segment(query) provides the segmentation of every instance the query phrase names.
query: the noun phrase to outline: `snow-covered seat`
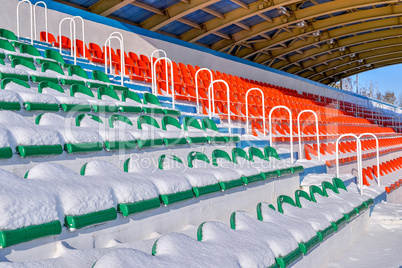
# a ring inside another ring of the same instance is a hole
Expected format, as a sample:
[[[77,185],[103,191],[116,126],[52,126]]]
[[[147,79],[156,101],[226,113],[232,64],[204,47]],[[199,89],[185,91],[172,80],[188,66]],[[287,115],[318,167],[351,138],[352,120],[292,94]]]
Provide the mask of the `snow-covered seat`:
[[[170,233],[161,237],[157,240],[155,242],[152,249],[152,255],[156,257],[162,257],[165,259],[176,261],[180,261],[182,266],[191,267],[242,267],[237,256],[232,252],[222,247],[217,247],[212,243],[206,243],[200,242],[186,235],[178,233]]]
[[[249,159],[253,164],[251,165],[260,171],[260,172],[264,174],[265,178],[266,179],[279,177],[281,174],[275,166],[273,161],[269,161],[269,157],[266,157],[263,152],[259,148],[253,147],[249,147],[248,151],[248,155]],[[232,151],[233,159],[235,159],[234,152],[235,154],[235,150],[233,149]]]
[[[208,118],[203,118],[201,119],[202,127],[207,133],[209,142],[212,143],[236,143],[240,141],[240,137],[236,135],[228,135],[230,136],[221,133],[213,120]]]
[[[72,231],[88,226],[116,219],[117,215],[114,206],[113,197],[110,188],[104,187],[102,184],[92,180],[83,179],[82,176],[59,164],[47,163],[42,163],[32,168],[25,176],[29,181],[33,181],[44,189],[50,189],[58,198],[59,202],[57,202],[64,219],[59,219]]]
[[[37,116],[35,122],[37,125],[46,126],[55,130],[59,132],[59,133],[63,138],[64,149],[69,153],[91,152],[103,150],[103,142],[102,138],[98,132],[93,130],[83,129],[75,125],[74,118],[67,118],[57,114],[49,113],[45,113]]]
[[[297,206],[306,210],[311,210],[319,213],[326,217],[328,221],[330,221],[335,231],[337,231],[346,225],[347,219],[344,214],[339,211],[339,210],[335,208],[335,205],[331,204],[321,204],[313,202],[310,197],[308,193],[302,190],[295,190],[295,202]]]
[[[91,106],[89,102],[85,99],[71,96],[67,95],[64,90],[59,84],[47,81],[43,81],[38,84],[38,93],[45,94],[51,96],[57,100],[61,108],[65,112],[76,111],[83,112],[87,112],[91,111]]]
[[[284,228],[269,222],[260,221],[256,219],[247,212],[237,211],[232,213],[230,220],[231,228],[242,233],[243,236],[247,236],[259,242],[266,243],[272,251],[280,267],[287,267],[302,257],[302,252],[297,242],[290,233]]]
[[[293,163],[289,162],[291,161],[282,160],[277,152],[274,148],[270,146],[266,146],[265,148],[264,146],[264,151],[265,157],[269,159],[269,161],[273,161],[273,165],[277,165],[280,172],[280,176],[286,175],[290,174],[303,172],[304,170],[303,166]],[[281,166],[281,168],[278,167]]]
[[[185,131],[185,135],[187,139],[189,144],[204,144],[208,143],[207,133],[203,130],[197,119],[196,119],[192,117],[185,117],[183,121],[183,128]]]
[[[143,158],[137,161],[133,159],[134,155],[133,157],[126,160],[124,164],[124,171],[131,175],[140,177],[145,178],[153,182],[158,190],[161,200],[165,206],[173,203],[193,198],[194,196],[191,185],[187,178],[182,174],[173,171],[171,172],[159,169],[158,167],[153,164],[151,158],[147,161]]]
[[[343,181],[339,178],[334,177],[332,180],[333,184],[341,195],[351,195],[355,196],[361,200],[362,200],[363,203],[365,203],[366,207],[370,207],[374,203],[373,199],[365,196],[363,196],[353,192],[349,192],[345,185]]]
[[[149,114],[162,114],[174,116],[180,116],[181,112],[179,110],[163,107],[162,109],[162,106],[157,96],[147,92],[146,91],[143,95],[143,103],[148,106],[144,106],[143,109],[144,113]]]
[[[63,150],[62,145],[62,139],[58,132],[51,128],[48,128],[44,126],[39,126],[32,123],[20,115],[10,111],[0,111],[0,129],[5,129],[11,134],[8,138],[8,143],[12,149],[16,148],[16,151],[23,157],[45,155],[57,155],[62,154]]]
[[[50,95],[46,94],[39,94],[32,89],[27,82],[14,78],[6,78],[1,81],[1,89],[4,89],[4,91],[0,92],[0,96],[2,96],[3,102],[7,97],[11,97],[11,93],[15,95],[15,103],[18,100],[20,106],[22,105],[28,111],[59,111],[60,109],[59,103],[57,99]],[[13,101],[13,97],[9,103],[11,104]]]
[[[303,254],[306,254],[317,245],[321,242],[320,241],[317,233],[311,225],[307,222],[302,219],[298,219],[284,214],[277,211],[273,206],[266,203],[259,203],[257,206],[257,213],[258,219],[265,222],[269,222],[275,225],[286,229],[294,238],[298,243],[301,250]]]
[[[237,260],[241,267],[277,267],[275,256],[267,242],[257,236],[241,230],[234,230],[220,222],[205,222],[198,227],[197,236],[198,240],[207,245],[216,249],[216,252],[225,252]],[[263,237],[267,237],[265,234]]]
[[[174,172],[181,175],[184,175],[190,183],[192,187],[194,194],[196,197],[214,192],[218,192],[222,190],[215,176],[211,173],[205,170],[199,170],[188,168],[178,156],[171,154],[164,154],[159,157],[158,161],[158,165],[159,169],[163,170],[170,173]]]
[[[224,190],[235,187],[238,187],[244,185],[244,181],[239,174],[239,173],[232,169],[214,165],[213,166],[207,156],[203,153],[195,151],[188,153],[187,160],[189,168],[194,168],[198,171],[199,170],[213,174],[219,183],[220,187]]]
[[[177,118],[170,116],[164,116],[161,120],[161,127],[163,131],[160,131],[160,134],[163,138],[163,140],[166,146],[185,145],[187,144],[187,139],[185,138],[185,134],[183,130],[182,129],[181,125]]]
[[[91,104],[92,108],[95,112],[118,112],[118,107],[115,102],[115,99],[109,96],[115,96],[112,93],[116,94],[117,100],[119,100],[118,96],[115,92],[110,89],[104,87],[98,89],[98,99],[96,99],[91,89],[85,86],[78,84],[74,84],[70,86],[70,95],[73,97],[77,97],[82,98],[86,100]]]
[[[76,126],[78,126],[86,130],[98,132],[104,142],[104,146],[108,151],[121,150],[132,149],[136,148],[136,138],[132,134],[128,132],[123,128],[110,127],[102,121],[102,119],[95,115],[91,114],[79,114],[75,119]],[[121,122],[122,115],[118,115],[119,118],[119,120],[114,120],[113,125],[111,126],[115,126],[117,122]]]
[[[294,201],[291,197],[284,195],[280,195],[277,199],[277,203],[278,211],[285,214],[298,219],[303,219],[309,223],[314,229],[317,233],[321,241],[322,241],[329,236],[334,233],[335,230],[329,220],[323,215],[315,211],[307,210],[297,207]]]
[[[131,214],[140,212],[151,209],[158,208],[160,205],[160,200],[158,190],[155,184],[145,176],[132,173],[123,172],[112,164],[105,161],[90,161],[81,168],[81,175],[85,175],[85,179],[89,179],[93,183],[110,188],[114,199],[117,203],[117,210],[122,213],[122,215],[126,217]]]
[[[57,197],[51,189],[37,185],[35,182],[18,177],[4,170],[0,169],[0,188],[2,201],[0,203],[0,248],[1,248],[43,237],[56,235],[60,234],[62,229],[58,217],[56,203],[57,205]]]
[[[338,209],[341,213],[343,213],[347,220],[350,221],[357,216],[358,212],[358,210],[356,209],[351,205],[347,203],[343,200],[341,200],[334,198],[330,198],[324,194],[324,193],[320,187],[313,185],[312,184],[309,188],[310,197],[313,202],[321,203],[326,204],[328,203],[332,205]]]

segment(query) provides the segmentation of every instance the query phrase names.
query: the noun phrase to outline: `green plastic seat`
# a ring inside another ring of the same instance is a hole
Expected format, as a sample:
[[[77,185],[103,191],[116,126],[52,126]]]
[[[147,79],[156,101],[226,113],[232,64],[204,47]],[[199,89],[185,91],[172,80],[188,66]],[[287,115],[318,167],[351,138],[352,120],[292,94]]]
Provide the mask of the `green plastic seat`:
[[[87,84],[85,83],[84,79],[89,79],[87,73],[79,66],[72,65],[68,67],[68,74],[71,78],[74,75],[79,77],[83,79],[83,80],[71,79],[66,78],[62,78],[60,79],[60,83],[63,85],[73,85],[75,84],[84,86]]]
[[[301,199],[302,198],[306,199],[307,201],[312,202],[311,198],[308,193],[302,190],[297,190],[295,191],[295,195],[296,205],[301,208],[302,208]],[[347,220],[345,216],[342,217],[335,222],[331,222],[331,224],[334,229],[334,231],[338,231],[339,230],[347,224]]]
[[[267,158],[272,157],[276,158],[277,160],[281,160],[277,152],[273,147],[267,146],[265,148],[264,146],[264,151],[265,155]]]
[[[332,179],[333,184],[337,189],[339,193],[339,189],[341,189],[347,192],[347,189],[344,183],[341,179],[335,177],[335,178]],[[363,202],[366,206],[368,208],[374,204],[374,200],[370,198],[367,199],[367,200]]]
[[[152,117],[147,115],[141,115],[137,120],[137,125],[138,129],[142,130],[143,128],[143,124],[149,125],[152,126],[157,129],[161,129],[158,123],[155,118]],[[140,148],[155,147],[164,145],[163,144],[163,140],[161,139],[148,139],[144,140],[142,139],[138,139],[137,141],[139,149]]]
[[[111,208],[106,210],[94,212],[83,215],[77,215],[75,216],[69,215],[65,217],[65,225],[71,230],[79,229],[92,225],[98,224],[117,219],[117,212],[115,208]]]
[[[28,75],[24,74],[16,73],[12,71],[14,70],[10,70],[10,72],[5,72],[7,71],[0,72],[0,78],[1,80],[7,78],[14,78],[28,82],[30,80],[29,79]],[[37,70],[36,69],[32,62],[29,61],[25,59],[20,58],[16,58],[11,61],[11,67],[14,68],[19,65],[22,65],[30,69],[35,70]],[[0,40],[1,42],[1,38]]]
[[[45,71],[50,70],[60,74],[61,75],[65,75],[65,74],[62,68],[57,63],[53,62],[44,62],[41,66],[42,73],[43,72],[47,72]]]
[[[0,230],[0,248],[3,248],[22,243],[45,237],[58,235],[61,234],[62,228],[60,222],[56,220],[51,222],[37,225],[33,225],[13,230]]]
[[[0,39],[0,47],[1,49],[13,52],[15,52],[15,48],[14,47],[9,41],[2,39]]]
[[[33,46],[29,44],[21,44],[20,47],[20,52],[26,54],[36,57],[41,57],[41,55],[38,49]]]
[[[92,120],[98,123],[104,124],[103,123],[103,121],[98,116],[90,114],[81,114],[76,117],[75,122],[76,126],[81,126],[81,123],[83,119],[87,116],[88,117]]]
[[[49,155],[61,155],[63,152],[63,147],[59,144],[55,144],[57,145],[21,145],[17,146],[17,151],[20,155],[22,157],[42,156]]]
[[[309,187],[310,196],[312,201],[317,203],[317,200],[315,196],[316,194],[320,195],[324,197],[328,197],[323,191],[320,187],[313,185]],[[344,216],[348,222],[349,222],[355,218],[358,215],[356,210],[354,208],[352,211],[345,213],[344,212]]]
[[[137,145],[137,141],[133,140],[128,140],[130,141],[105,141],[105,146],[108,151],[121,150],[135,149]],[[131,126],[133,126],[133,124],[129,118],[123,115],[115,114],[109,117],[109,127],[113,129],[116,121],[122,122]]]
[[[164,116],[161,121],[162,125],[162,129],[166,131],[168,126],[170,125],[174,127],[176,129],[173,131],[177,132],[176,131],[180,133],[182,130],[181,126],[177,118],[169,116]],[[163,140],[166,146],[172,146],[183,145],[187,144],[187,142],[186,138],[182,137],[177,137],[179,138],[163,138]]]
[[[63,89],[59,84],[47,81],[44,81],[38,84],[38,92],[41,93],[42,93],[44,88],[50,88],[56,91],[61,93],[65,93]]]
[[[219,132],[220,134],[219,130],[214,121],[208,118],[202,118],[201,121],[203,130],[206,131],[209,129],[218,134]],[[228,141],[228,137],[219,135],[215,136],[208,136],[208,139],[210,143],[225,143]]]
[[[217,149],[212,152],[212,163],[214,166],[218,166],[218,159],[221,158],[222,158],[230,162],[233,162],[229,154],[226,152],[222,150]],[[244,177],[242,177],[240,178],[235,180],[224,182],[219,182],[223,190],[236,187],[241,186],[245,184],[245,180]]]
[[[0,37],[1,37],[14,41],[18,41],[18,40],[15,34],[11,31],[10,30],[1,28],[0,31]]]
[[[318,235],[318,234],[314,236],[310,239],[310,240],[302,242],[298,242],[299,247],[302,253],[305,255],[308,253],[315,247],[320,243],[320,239]],[[257,203],[257,216],[258,220],[263,221],[262,204],[263,203],[259,203],[258,205]],[[271,204],[269,204],[268,207],[273,210],[276,210],[274,206]]]
[[[324,194],[324,195],[329,196],[328,190],[332,190],[335,194],[339,194],[339,192],[338,188],[331,183],[326,181],[323,181],[322,183],[322,187]],[[366,204],[362,202],[359,206],[355,207],[354,206],[354,210],[358,213],[360,213],[367,209],[367,208]]]
[[[143,109],[144,113],[155,114],[163,114],[167,115],[180,116],[181,114],[181,112],[177,110],[160,108],[150,107],[148,107],[144,106]],[[146,92],[143,96],[143,103],[146,104],[152,104],[157,106],[162,107],[162,106],[158,98],[154,95],[150,93]]]
[[[118,101],[120,101],[120,100],[116,92],[113,90],[107,87],[101,86],[103,87],[99,87],[97,91],[97,97],[100,101],[102,98],[102,96],[107,96],[112,98]],[[105,105],[97,104],[93,104],[92,106],[95,112],[118,112],[119,109],[118,106],[113,103],[107,104],[105,102]]]
[[[291,205],[295,207],[297,207],[296,203],[295,202],[291,197],[285,195],[281,195],[277,197],[277,202],[278,210],[280,213],[284,213],[283,208],[283,204],[286,203]],[[323,230],[317,231],[318,236],[320,240],[321,241],[322,241],[329,236],[335,231],[332,224]]]
[[[0,110],[9,110],[18,111],[22,108],[21,107],[19,102],[14,102],[0,101]],[[17,83],[18,84],[27,88],[31,88],[30,87],[27,82],[21,80],[16,78],[6,78],[2,80],[1,81],[0,85],[1,89],[5,89],[6,85],[11,82]]]
[[[203,130],[197,119],[196,119],[192,117],[185,117],[183,121],[183,129],[186,131],[192,131],[188,128],[191,127],[201,131],[202,130]],[[201,135],[198,137],[187,137],[188,143],[191,144],[204,144],[208,143],[208,138],[205,136],[201,136]]]
[[[59,52],[59,51],[51,49],[47,49],[46,51],[45,49],[45,58],[51,59],[56,61],[62,68],[67,68],[74,65],[68,64],[67,64],[62,56]],[[40,64],[43,63],[42,60],[38,59]]]
[[[118,204],[117,209],[124,217],[130,216],[129,215],[145,211],[157,208],[159,208],[161,203],[159,198],[152,198],[154,199],[145,200],[133,203],[124,203]]]
[[[297,247],[296,249],[289,253],[285,256],[275,256],[276,261],[279,266],[279,267],[284,268],[289,266],[290,265],[291,265],[302,257],[302,252],[300,247]],[[230,217],[230,226],[232,229],[236,230],[236,212],[233,212]]]
[[[118,106],[120,112],[129,113],[142,113],[143,109],[142,108],[142,102],[140,98],[136,93],[132,91],[127,90],[122,92],[121,97],[123,102],[127,102],[127,100],[133,101],[139,104],[138,106],[134,105],[129,105],[129,101],[126,106],[121,104]]]
[[[76,93],[79,93],[84,94],[90,97],[94,98],[94,94],[92,92],[89,88],[79,84],[72,84],[70,88],[70,96],[73,97],[74,97]]]
[[[113,84],[111,83],[109,78],[106,73],[103,72],[99,70],[93,70],[92,73],[92,79],[96,81],[97,80],[109,84],[108,87],[113,90],[126,91],[128,90],[128,88],[124,86]],[[97,83],[95,82],[89,82],[92,83]],[[91,85],[90,87],[92,87]]]
[[[233,161],[235,164],[239,164],[238,160],[236,159],[240,158],[244,159],[248,162],[252,162],[249,157],[248,155],[243,149],[239,148],[233,148],[232,151],[232,157]],[[244,182],[245,185],[255,182],[265,180],[266,178],[264,173],[259,173],[254,175],[248,176],[243,176],[242,178]]]
[[[123,122],[129,125],[133,126],[133,124],[131,120],[127,117],[123,115],[115,114],[109,117],[109,126],[110,128],[114,128],[114,122],[117,121]]]

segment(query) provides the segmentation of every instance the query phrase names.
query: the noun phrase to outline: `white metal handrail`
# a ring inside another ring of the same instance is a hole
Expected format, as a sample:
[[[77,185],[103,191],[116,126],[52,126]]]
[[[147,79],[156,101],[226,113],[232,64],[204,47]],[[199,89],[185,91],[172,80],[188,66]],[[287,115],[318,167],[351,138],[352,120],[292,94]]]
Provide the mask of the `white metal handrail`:
[[[75,23],[75,19],[79,19],[81,20],[82,30],[82,37],[83,41],[82,39],[83,45],[83,57],[86,58],[85,40],[85,24],[83,18],[80,16],[75,16],[72,18]],[[75,39],[75,50],[76,50],[77,50],[76,41]],[[76,51],[75,52],[75,62],[76,60],[76,53],[77,55]]]
[[[48,42],[48,19],[47,6],[45,2],[41,1],[35,3],[33,10],[33,20],[34,32],[34,36],[35,40],[39,40],[37,38],[37,31],[36,14],[36,8],[39,4],[43,4],[45,12],[45,24],[46,42]]]
[[[75,49],[76,45],[76,25],[74,19],[70,17],[65,17],[67,18],[62,19],[59,24],[59,53],[62,54],[62,27],[63,22],[67,20],[70,21],[70,33],[71,51],[71,56],[75,56],[74,60],[74,64],[76,64],[76,53],[73,53],[77,50]]]
[[[200,68],[200,69],[196,71],[195,75],[196,91],[197,108],[197,112],[199,115],[199,95],[198,80],[198,76],[199,72],[204,71],[208,71],[210,74],[211,83],[213,80],[213,75],[210,69],[206,68]],[[208,95],[209,100],[208,100],[210,104],[210,95]],[[211,109],[211,107],[208,108]]]
[[[340,109],[339,98],[337,97],[342,96],[342,100],[344,104],[345,103],[344,96],[344,94],[342,93],[337,93],[336,92],[335,97],[337,101],[337,109]]]
[[[163,53],[163,57],[166,58],[167,58],[167,54],[164,50],[160,49],[157,49],[153,51],[151,55],[151,70],[152,82],[151,89],[153,94],[157,96],[158,94],[158,92],[156,84],[156,72],[154,72],[154,67],[153,67],[155,63],[154,62],[154,54],[159,52]],[[165,69],[167,72],[167,62],[165,62]]]
[[[227,103],[228,109],[227,107],[228,113],[228,120],[229,130],[229,134],[231,134],[231,115],[230,96],[230,90],[229,86],[227,82],[223,80],[214,80],[216,81],[212,81],[208,88],[208,96],[211,96],[211,91],[212,89],[212,94],[214,94],[214,90],[213,85],[216,83],[222,83],[226,86],[227,92]],[[212,118],[211,113],[211,109],[209,109],[209,116],[210,120]],[[212,100],[212,105],[215,106],[214,99],[213,97]],[[211,108],[211,103],[209,103],[209,107]],[[209,101],[211,100],[209,97]],[[215,108],[214,111],[215,113]]]
[[[161,57],[163,58],[158,58],[155,62],[153,66],[153,68],[156,74],[156,66],[159,61],[164,60],[165,60],[166,65],[167,67],[170,63],[171,79],[172,103],[173,109],[175,109],[175,97],[174,80],[173,65],[171,60],[170,59],[166,57]],[[166,87],[167,93],[169,93],[168,88],[169,90],[169,78],[168,71],[166,68]]]
[[[121,71],[123,74],[124,77],[125,73],[125,51],[124,42],[124,38],[122,34],[123,33],[118,32],[114,32],[110,34],[110,38],[112,36],[119,35],[119,37],[121,40],[120,56],[121,60],[121,64],[122,66]],[[111,53],[110,41],[109,44],[110,51]]]
[[[16,11],[17,25],[17,35],[19,39],[20,37],[20,24],[19,9],[21,4],[23,3],[27,3],[29,4],[30,12],[30,33],[31,43],[33,46],[33,12],[32,3],[28,0],[23,0],[18,3]]]
[[[249,127],[249,117],[248,100],[248,96],[250,92],[256,90],[260,92],[262,96],[262,100],[263,118],[263,133],[264,137],[266,136],[265,115],[265,95],[263,91],[259,88],[250,88],[246,93],[246,119],[247,133],[248,135],[250,130]]]
[[[301,115],[304,113],[310,112],[311,113],[315,116],[316,130],[316,135],[318,150],[318,158],[319,162],[321,160],[320,145],[319,133],[318,118],[317,113],[312,110],[303,110],[298,114],[297,121],[298,130],[299,138],[299,159],[303,159],[301,140],[301,136],[300,119]]]
[[[359,135],[359,139],[364,136],[371,136],[375,138],[376,142],[376,147],[377,165],[377,181],[379,187],[380,185],[380,165],[379,148],[379,143],[378,139],[376,135],[372,133],[364,133]],[[360,158],[361,163],[360,165],[361,169],[363,168],[362,161],[362,156]],[[362,155],[362,150],[361,149],[361,153]],[[362,171],[361,172],[362,174]]]
[[[356,139],[357,151],[357,155],[358,175],[360,187],[360,193],[363,194],[363,180],[361,164],[360,157],[361,159],[361,143],[359,137],[354,134],[350,133],[348,134],[342,134],[336,141],[336,174],[338,178],[339,176],[339,141],[344,137],[353,137]]]
[[[123,76],[124,72],[122,70],[126,67],[123,65],[123,61],[122,59],[124,56],[124,52],[122,44],[122,41],[120,37],[110,35],[106,41],[104,46],[105,48],[105,73],[108,74],[107,69],[108,47],[109,49],[109,60],[110,66],[109,73],[112,74],[112,61],[111,44],[111,40],[114,39],[118,40],[120,43],[120,48],[122,52],[120,56],[121,56],[121,63],[120,61],[121,67],[120,75],[121,77],[121,84],[123,87]],[[109,46],[106,45],[109,43]]]
[[[271,147],[273,143],[272,140],[272,114],[274,111],[274,110],[282,108],[287,110],[289,112],[290,138],[291,156],[291,160],[292,164],[294,160],[293,153],[293,132],[292,117],[292,113],[290,109],[286,106],[276,106],[272,108],[269,114],[269,137],[270,145]]]
[[[363,105],[362,101],[358,100],[356,102],[355,100],[356,106],[356,116],[359,116],[359,110],[362,114],[363,117]],[[359,104],[361,105],[358,105]]]

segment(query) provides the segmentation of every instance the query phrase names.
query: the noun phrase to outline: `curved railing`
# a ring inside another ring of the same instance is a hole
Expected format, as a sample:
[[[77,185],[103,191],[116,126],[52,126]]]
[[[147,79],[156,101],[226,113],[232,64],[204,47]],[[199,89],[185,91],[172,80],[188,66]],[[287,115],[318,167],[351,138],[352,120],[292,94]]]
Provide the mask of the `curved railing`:
[[[195,76],[196,94],[197,108],[197,112],[199,115],[199,96],[198,79],[198,75],[201,71],[205,71],[209,72],[210,76],[211,82],[213,81],[213,75],[210,69],[206,68],[200,68],[200,69],[196,71]],[[208,95],[208,101],[210,104],[210,95]],[[208,108],[211,109],[211,107]]]
[[[266,135],[266,128],[265,121],[266,123],[265,116],[265,95],[263,91],[259,88],[250,88],[246,93],[246,121],[247,133],[248,135],[250,130],[249,127],[249,115],[248,100],[248,96],[250,92],[256,90],[260,92],[262,96],[262,101],[263,119],[263,132],[264,138]]]
[[[231,134],[231,117],[230,96],[230,90],[229,86],[227,82],[223,80],[214,80],[216,81],[212,81],[208,88],[208,95],[211,96],[211,91],[212,89],[212,94],[214,94],[214,90],[213,85],[216,83],[222,83],[226,86],[227,92],[227,103],[228,109],[227,107],[228,112],[228,116],[229,134]],[[209,107],[210,107],[209,112],[209,116],[210,120],[212,118],[211,105],[211,98],[209,98]],[[212,98],[212,103],[213,107],[215,107],[214,98],[213,96]],[[215,108],[214,111],[215,113]]]
[[[320,148],[319,133],[318,118],[317,113],[311,110],[303,110],[298,114],[297,121],[298,130],[299,138],[299,159],[303,159],[301,140],[301,135],[300,120],[300,116],[304,113],[310,112],[311,113],[315,116],[316,130],[316,137],[318,149],[318,159],[320,162],[321,158]]]
[[[292,113],[290,109],[288,107],[284,106],[276,106],[272,108],[269,114],[269,136],[270,146],[274,145],[273,144],[272,139],[272,114],[274,111],[274,110],[282,108],[287,110],[289,114],[289,118],[290,134],[290,140],[291,154],[291,158],[292,164],[294,160],[293,153],[293,132],[292,117]]]

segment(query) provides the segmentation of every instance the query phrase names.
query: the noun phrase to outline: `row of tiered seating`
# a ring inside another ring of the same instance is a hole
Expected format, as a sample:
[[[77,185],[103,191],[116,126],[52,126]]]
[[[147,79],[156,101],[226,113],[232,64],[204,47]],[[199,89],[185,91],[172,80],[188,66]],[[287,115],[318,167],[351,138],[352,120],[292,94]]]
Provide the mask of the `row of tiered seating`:
[[[387,185],[384,190],[388,193],[398,188],[402,181],[401,179],[395,179],[395,173],[391,176],[386,176],[393,173],[398,172],[402,167],[402,156],[394,159],[380,163],[380,167],[381,185]],[[363,169],[363,185],[370,186],[369,180],[373,181],[378,178],[378,174],[377,165],[372,165],[374,166],[369,166]]]
[[[279,196],[277,200],[277,211],[274,206],[266,203],[258,203],[257,208],[257,219],[247,212],[236,211],[231,214],[230,221],[230,228],[222,222],[204,222],[197,229],[197,241],[186,235],[178,233],[170,233],[161,237],[154,242],[152,249],[152,256],[128,249],[124,250],[113,250],[100,258],[94,264],[95,268],[124,258],[128,262],[138,263],[154,267],[180,265],[187,264],[187,260],[197,264],[216,266],[216,264],[229,265],[235,267],[253,266],[258,267],[288,267],[300,260],[332,235],[344,227],[357,216],[373,205],[373,200],[348,190],[341,179],[334,178],[333,183],[327,182],[323,183],[322,187],[312,186],[309,193],[298,189],[295,193],[295,200],[288,196]]]
[[[61,165],[46,162],[35,166],[26,173],[24,179],[1,169],[0,182],[4,189],[9,189],[4,195],[0,210],[4,212],[14,203],[12,211],[5,215],[0,227],[0,246],[4,247],[46,236],[60,234],[61,230],[60,221],[72,231],[91,225],[117,219],[117,211],[126,217],[134,213],[157,208],[162,204],[167,206],[173,203],[190,199],[204,195],[246,185],[260,181],[268,180],[296,173],[303,172],[303,167],[285,163],[276,163],[272,160],[280,158],[272,147],[266,147],[264,152],[257,148],[251,147],[248,152],[238,148],[233,148],[231,157],[226,151],[215,149],[212,153],[210,158],[202,152],[196,151],[188,153],[186,161],[175,154],[160,155],[157,166],[138,166],[138,162],[133,162],[129,157],[124,164],[124,172],[110,163],[103,161],[91,161],[82,166],[80,175]],[[62,219],[57,211],[63,211]],[[285,168],[277,168],[281,165],[285,164]],[[25,196],[21,200],[18,196]],[[11,184],[11,188],[6,187]]]

